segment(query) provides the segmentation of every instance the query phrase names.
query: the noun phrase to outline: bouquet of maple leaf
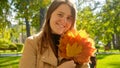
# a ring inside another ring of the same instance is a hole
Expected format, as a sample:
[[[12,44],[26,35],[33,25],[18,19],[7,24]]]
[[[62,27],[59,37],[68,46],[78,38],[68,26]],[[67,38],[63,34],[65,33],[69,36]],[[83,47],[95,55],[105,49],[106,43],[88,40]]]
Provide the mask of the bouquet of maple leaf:
[[[66,59],[71,59],[80,64],[82,64],[90,61],[90,57],[94,54],[95,50],[96,50],[94,46],[94,42],[93,39],[90,38],[88,34],[87,34],[85,30],[79,30],[81,31],[74,30],[72,30],[67,32],[60,38],[59,51],[59,56],[60,56]]]

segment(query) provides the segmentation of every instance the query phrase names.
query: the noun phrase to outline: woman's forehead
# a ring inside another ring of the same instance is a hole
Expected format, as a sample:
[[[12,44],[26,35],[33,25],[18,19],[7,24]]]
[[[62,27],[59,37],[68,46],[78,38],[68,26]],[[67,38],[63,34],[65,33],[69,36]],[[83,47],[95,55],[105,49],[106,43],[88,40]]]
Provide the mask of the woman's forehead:
[[[62,4],[54,11],[61,13],[66,14],[71,16],[72,15],[71,12],[71,8],[66,4]]]

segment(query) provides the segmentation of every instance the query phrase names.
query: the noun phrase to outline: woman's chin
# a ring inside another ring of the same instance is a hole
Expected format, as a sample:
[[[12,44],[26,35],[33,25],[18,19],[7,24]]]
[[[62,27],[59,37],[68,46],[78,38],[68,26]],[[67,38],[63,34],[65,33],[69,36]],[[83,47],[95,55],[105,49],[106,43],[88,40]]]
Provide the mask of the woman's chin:
[[[57,33],[59,35],[61,35],[65,33],[62,31]]]
[[[60,31],[59,29],[58,31],[54,32],[56,31],[52,32],[55,34],[61,35],[65,33],[66,32],[62,30]]]

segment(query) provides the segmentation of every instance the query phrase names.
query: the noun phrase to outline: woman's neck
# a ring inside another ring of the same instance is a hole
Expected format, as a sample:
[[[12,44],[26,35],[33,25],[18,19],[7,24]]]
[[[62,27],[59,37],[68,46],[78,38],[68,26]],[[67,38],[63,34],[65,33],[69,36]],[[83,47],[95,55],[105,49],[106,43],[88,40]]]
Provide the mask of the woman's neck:
[[[52,35],[51,39],[52,37],[53,45],[51,46],[54,53],[57,58],[58,56],[58,47],[59,43],[60,35],[54,34],[50,34]]]
[[[52,34],[52,40],[54,45],[58,45],[59,43],[60,35],[56,34]]]

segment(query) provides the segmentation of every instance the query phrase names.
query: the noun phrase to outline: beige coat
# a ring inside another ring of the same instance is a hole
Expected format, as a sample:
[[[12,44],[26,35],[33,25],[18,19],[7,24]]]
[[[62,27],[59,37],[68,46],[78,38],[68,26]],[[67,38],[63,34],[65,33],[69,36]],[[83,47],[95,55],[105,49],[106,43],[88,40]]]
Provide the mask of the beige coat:
[[[23,51],[19,66],[19,68],[57,68],[57,59],[54,54],[50,46],[48,47],[50,48],[46,49],[44,53],[42,54],[44,55],[40,55],[40,53],[38,51],[37,43],[35,42],[38,42],[38,37],[41,35],[37,34],[39,35],[32,36],[27,38],[25,44],[24,51]],[[88,64],[86,64],[81,67],[83,68],[89,68]]]

